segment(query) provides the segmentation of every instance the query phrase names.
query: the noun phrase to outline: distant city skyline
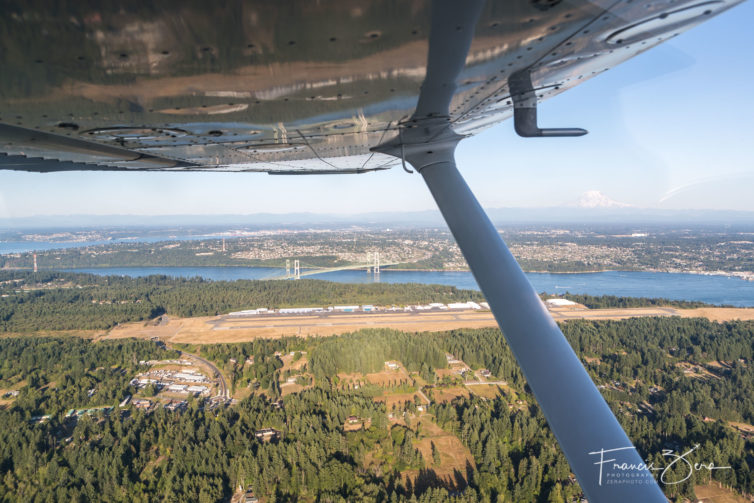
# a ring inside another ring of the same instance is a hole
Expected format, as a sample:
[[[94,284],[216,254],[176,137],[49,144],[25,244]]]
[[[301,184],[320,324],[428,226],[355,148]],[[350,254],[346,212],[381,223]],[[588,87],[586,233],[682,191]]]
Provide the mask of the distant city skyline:
[[[751,189],[754,184],[754,146],[752,142],[754,103],[750,88],[754,71],[742,56],[754,43],[749,21],[754,18],[754,3],[747,2],[541,105],[540,122],[547,127],[584,127],[591,132],[584,138],[518,139],[509,120],[461,143],[456,153],[460,169],[484,206],[495,208],[540,208],[576,205],[585,193],[599,193],[604,200],[640,208],[754,211]],[[0,171],[0,218],[17,218],[35,215],[147,215],[289,213],[303,212],[344,214],[427,210],[436,208],[420,176],[395,168],[389,171],[356,175],[336,175],[275,177],[262,174],[73,172],[42,174]]]

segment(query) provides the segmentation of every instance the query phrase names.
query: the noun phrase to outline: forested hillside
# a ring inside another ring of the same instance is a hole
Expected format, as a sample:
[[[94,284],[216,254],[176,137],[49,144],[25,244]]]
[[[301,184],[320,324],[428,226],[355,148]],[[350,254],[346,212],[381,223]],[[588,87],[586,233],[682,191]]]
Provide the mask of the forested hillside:
[[[94,342],[73,338],[0,338],[0,387],[20,389],[20,394],[0,412],[0,498],[4,501],[216,501],[229,498],[239,483],[270,501],[446,501],[469,502],[511,501],[530,502],[573,501],[581,494],[499,331],[482,329],[414,334],[378,329],[333,338],[313,339],[293,338],[191,348],[231,371],[238,386],[256,385],[259,389],[236,405],[210,409],[199,399],[192,399],[186,411],[117,409],[109,415],[84,416],[76,422],[63,417],[66,408],[116,404],[129,390],[128,382],[140,359],[173,357],[177,354],[146,341]],[[639,318],[622,321],[569,321],[562,326],[644,458],[665,466],[662,449],[685,450],[698,443],[693,459],[732,469],[694,472],[686,482],[662,487],[673,501],[694,498],[693,487],[711,479],[744,493],[754,493],[754,441],[734,428],[754,421],[754,322],[714,323],[699,319]],[[376,371],[385,358],[402,362],[414,381],[413,387],[435,397],[458,388],[445,377],[432,383],[423,377],[446,368],[446,351],[473,368],[487,368],[510,389],[493,398],[467,394],[436,401],[422,414],[413,403],[389,408],[375,397],[375,387],[346,388],[334,377],[341,372],[362,373]],[[445,455],[433,446],[431,457],[418,451],[427,438],[429,420],[463,443],[472,460],[451,484],[434,472]],[[283,397],[279,408],[280,354],[303,353],[309,358],[307,371],[315,375],[314,386]],[[262,428],[276,428],[281,438],[261,443],[253,433]],[[367,428],[348,432],[342,427],[349,416],[369,423]],[[51,414],[47,422],[29,421],[40,414]],[[405,473],[417,474],[412,484],[405,479]],[[242,365],[247,356],[255,359],[252,365]]]

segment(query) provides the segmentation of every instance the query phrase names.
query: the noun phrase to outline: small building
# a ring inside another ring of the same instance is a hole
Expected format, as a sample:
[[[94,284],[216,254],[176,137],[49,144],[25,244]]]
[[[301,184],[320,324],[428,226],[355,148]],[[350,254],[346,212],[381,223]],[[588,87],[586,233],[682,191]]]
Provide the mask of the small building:
[[[473,309],[477,310],[482,308],[479,304],[469,301],[471,302],[459,303],[450,303],[446,306],[450,309],[465,310]]]
[[[186,389],[187,392],[197,395],[202,395],[204,396],[209,395],[210,390],[207,386],[195,385],[191,385],[193,386],[188,386]]]
[[[491,376],[491,372],[487,369],[480,369],[478,373],[484,377],[489,377]]]
[[[344,431],[357,431],[363,429],[368,429],[371,425],[371,418],[363,418],[351,415],[347,417],[343,427]]]
[[[449,365],[458,364],[464,363],[462,361],[457,359],[454,355],[447,353],[446,354],[446,360]]]
[[[101,407],[96,407],[81,409],[71,409],[66,413],[65,418],[78,418],[85,415],[91,416],[101,412],[106,415],[112,411],[113,407],[111,406],[99,406]]]
[[[561,298],[552,298],[545,301],[547,307],[566,307],[573,306],[577,305],[577,303],[567,299]]]
[[[147,410],[149,410],[152,405],[152,401],[145,399],[135,399],[132,401],[132,405],[138,409]]]
[[[332,310],[336,311],[343,312],[355,312],[359,310],[359,305],[354,305],[356,306],[333,306]]]
[[[255,432],[255,437],[259,440],[264,442],[268,442],[274,439],[278,439],[280,436],[280,432],[273,428],[264,428]]]
[[[397,363],[389,361],[386,361],[385,364],[386,367],[392,370],[397,370],[399,369],[399,365]]]
[[[255,496],[253,491],[251,487],[248,487],[244,495],[244,503],[258,503],[259,499]]]
[[[188,404],[189,403],[184,400],[172,400],[164,406],[164,408],[171,411],[175,411],[184,410],[187,408]]]
[[[202,374],[183,372],[173,374],[173,377],[175,380],[189,382],[206,382],[207,378]],[[233,360],[232,363],[236,363]]]
[[[235,312],[232,312],[227,315],[230,317],[236,317],[253,316],[262,314],[266,314],[270,311],[266,308],[259,308],[255,309],[252,309]]]
[[[303,314],[316,313],[325,312],[324,308],[320,307],[302,307],[300,308],[283,308],[278,310],[278,314]]]
[[[377,310],[377,308],[375,306],[371,305],[364,305],[360,308],[365,312],[372,312]]]

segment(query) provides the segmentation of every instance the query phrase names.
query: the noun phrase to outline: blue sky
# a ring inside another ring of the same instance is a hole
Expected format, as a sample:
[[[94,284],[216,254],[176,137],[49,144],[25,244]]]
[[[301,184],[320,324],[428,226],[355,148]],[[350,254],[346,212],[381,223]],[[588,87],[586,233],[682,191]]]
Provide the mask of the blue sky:
[[[641,207],[675,209],[722,209],[754,211],[754,107],[752,51],[754,44],[754,2],[747,2],[541,105],[540,122],[544,127],[582,126],[591,132],[578,139],[520,139],[514,134],[510,120],[461,143],[456,155],[460,168],[485,207],[545,207],[571,205],[586,191],[596,190],[617,201]],[[95,214],[227,214],[308,212],[347,213],[424,210],[435,207],[419,175],[408,175],[399,168],[386,172],[338,176],[274,177],[263,174],[161,173],[77,173],[37,174],[0,171],[0,218],[42,215]]]

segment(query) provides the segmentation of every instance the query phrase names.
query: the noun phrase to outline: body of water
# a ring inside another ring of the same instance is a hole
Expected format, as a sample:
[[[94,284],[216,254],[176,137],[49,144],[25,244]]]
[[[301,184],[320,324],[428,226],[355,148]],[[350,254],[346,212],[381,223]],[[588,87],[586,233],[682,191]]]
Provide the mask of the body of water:
[[[558,294],[567,292],[581,294],[664,298],[730,305],[741,307],[754,307],[754,282],[724,276],[647,272],[611,272],[568,274],[526,273],[537,291]],[[102,275],[121,275],[137,277],[159,274],[175,277],[200,277],[213,280],[268,279],[281,276],[285,272],[279,269],[251,267],[123,267],[119,268],[96,268],[68,270],[72,272],[81,272]],[[307,276],[311,278],[346,283],[369,283],[377,281],[385,283],[414,283],[450,285],[465,289],[480,289],[470,272],[436,271],[393,271],[386,269],[376,278],[362,270],[347,270]]]
[[[82,248],[90,246],[106,245],[110,245],[122,243],[149,243],[171,241],[204,240],[205,239],[221,239],[225,236],[215,235],[162,235],[160,236],[142,236],[94,241],[61,241],[57,242],[43,241],[0,241],[0,255],[15,253],[21,253],[59,249]]]

